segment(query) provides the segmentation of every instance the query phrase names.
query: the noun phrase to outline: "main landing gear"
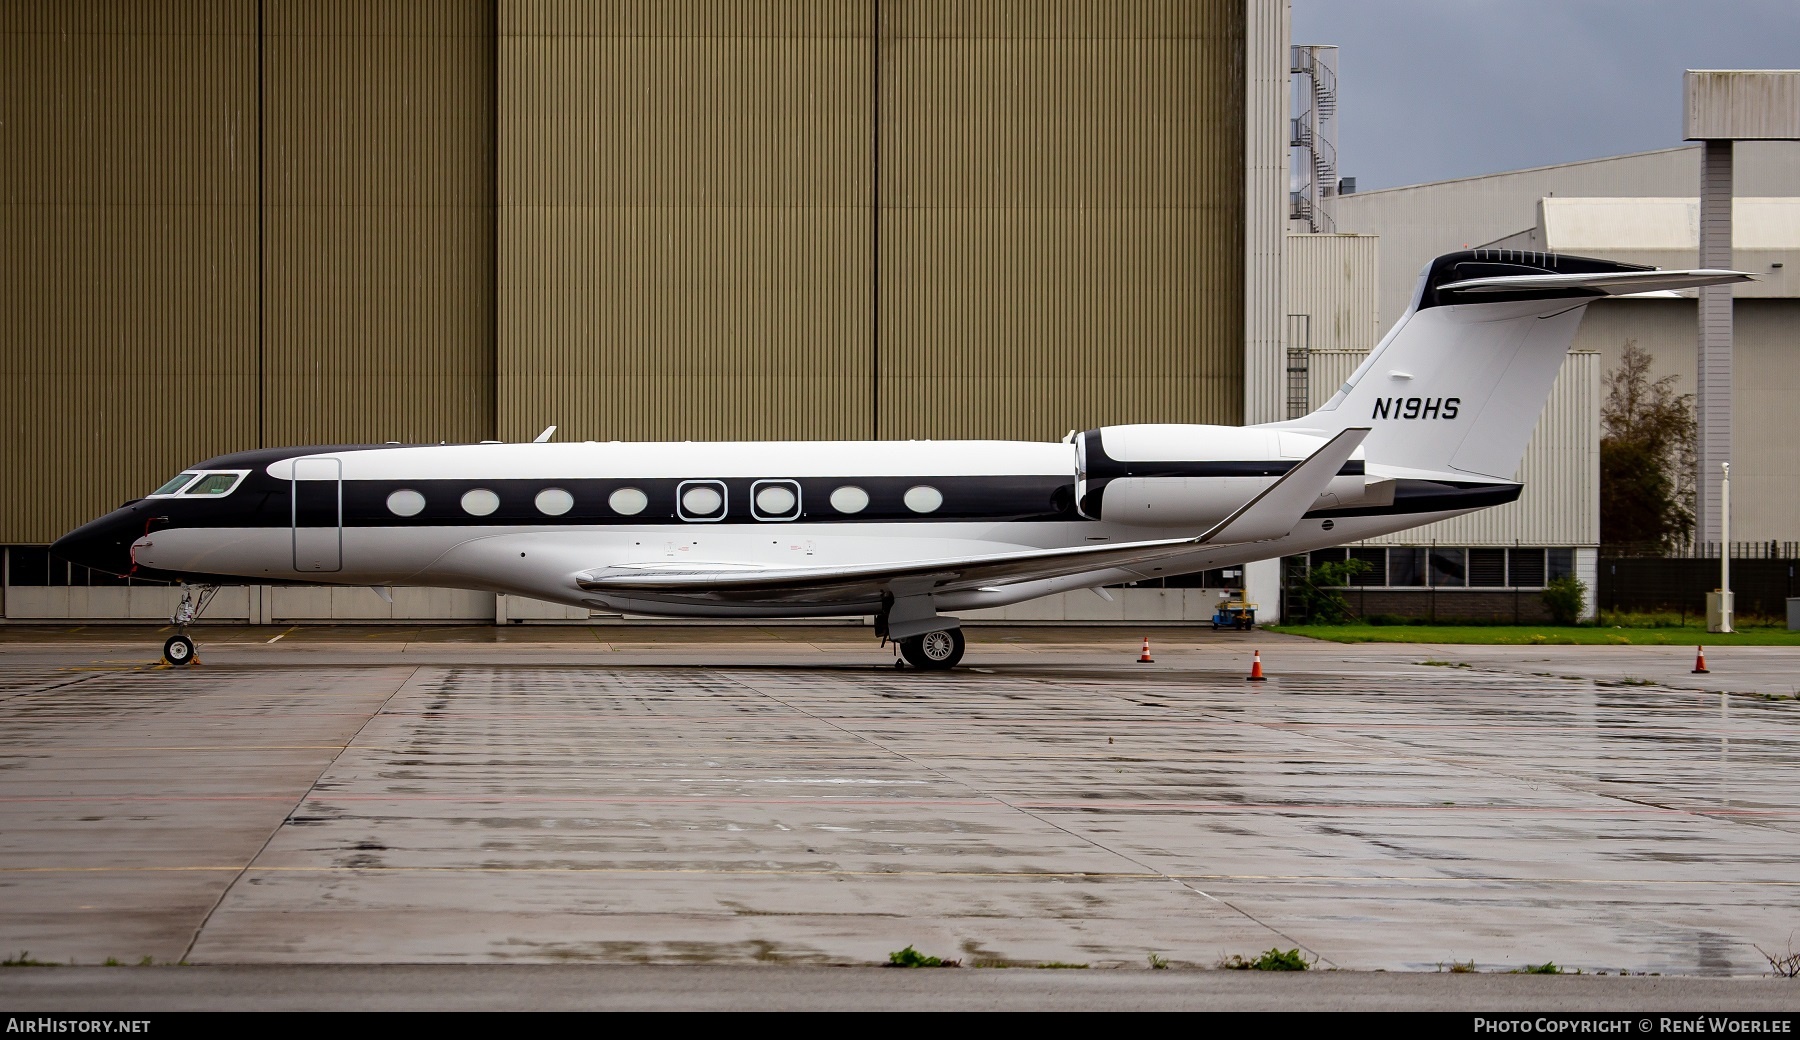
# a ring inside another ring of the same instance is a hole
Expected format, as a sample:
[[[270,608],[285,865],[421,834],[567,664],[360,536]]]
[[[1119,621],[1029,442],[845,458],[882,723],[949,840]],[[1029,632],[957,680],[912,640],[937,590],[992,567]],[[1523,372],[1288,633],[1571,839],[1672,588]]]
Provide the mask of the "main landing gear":
[[[942,671],[952,669],[963,657],[966,643],[957,618],[938,616],[932,599],[926,595],[912,595],[897,597],[890,593],[883,596],[882,609],[874,618],[877,637],[896,644],[905,662],[922,671]],[[903,667],[901,660],[896,659],[895,668]]]
[[[170,667],[183,667],[195,660],[196,644],[187,633],[188,626],[198,619],[210,603],[217,590],[217,586],[207,585],[198,586],[199,594],[195,596],[195,587],[182,585],[182,598],[175,612],[170,618],[170,623],[176,626],[177,633],[166,640],[163,649],[163,659]]]
[[[920,670],[950,670],[962,659],[965,649],[965,638],[960,628],[931,631],[918,636],[898,640],[898,645],[905,660]]]

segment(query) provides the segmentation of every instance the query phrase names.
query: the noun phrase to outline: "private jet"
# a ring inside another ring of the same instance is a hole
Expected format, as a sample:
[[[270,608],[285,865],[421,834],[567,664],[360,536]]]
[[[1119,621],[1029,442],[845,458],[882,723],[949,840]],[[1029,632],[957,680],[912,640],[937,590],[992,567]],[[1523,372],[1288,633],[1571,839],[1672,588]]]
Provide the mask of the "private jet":
[[[1749,278],[1724,270],[1667,271],[1583,257],[1480,249],[1439,256],[1422,271],[1409,309],[1323,407],[1299,419],[1244,427],[1168,424],[1110,426],[1071,434],[1060,442],[914,441],[688,443],[551,442],[456,445],[342,445],[253,450],[219,456],[184,470],[155,491],[67,534],[52,549],[68,561],[116,574],[179,583],[184,591],[163,656],[172,665],[187,664],[196,650],[188,629],[221,584],[414,585],[489,591],[614,612],[688,618],[798,618],[871,615],[875,634],[919,670],[949,670],[963,657],[966,642],[954,612],[1011,604],[1056,593],[1231,567],[1391,533],[1515,500],[1523,488],[1513,477],[1587,304],[1600,296],[1668,292]]]

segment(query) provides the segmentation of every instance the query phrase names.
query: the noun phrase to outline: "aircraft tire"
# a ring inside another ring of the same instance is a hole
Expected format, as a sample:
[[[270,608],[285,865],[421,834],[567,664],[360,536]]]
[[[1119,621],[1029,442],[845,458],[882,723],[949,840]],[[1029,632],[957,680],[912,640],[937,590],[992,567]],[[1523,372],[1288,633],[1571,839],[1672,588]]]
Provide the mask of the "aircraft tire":
[[[195,653],[195,645],[192,639],[185,635],[178,634],[169,638],[164,644],[163,653],[163,660],[172,667],[183,667],[191,662]]]
[[[961,660],[967,646],[961,628],[934,631],[900,641],[901,653],[912,666],[922,671],[949,670]]]

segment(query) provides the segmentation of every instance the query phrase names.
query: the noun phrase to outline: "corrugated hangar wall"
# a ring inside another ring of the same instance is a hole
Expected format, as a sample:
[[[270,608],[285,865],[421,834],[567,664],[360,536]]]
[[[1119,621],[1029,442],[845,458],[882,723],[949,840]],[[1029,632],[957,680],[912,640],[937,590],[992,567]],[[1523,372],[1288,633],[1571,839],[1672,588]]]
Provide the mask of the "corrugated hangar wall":
[[[18,0],[0,10],[0,308],[13,317],[0,365],[5,473],[33,492],[0,503],[0,543],[45,542],[209,455],[265,444],[528,437],[555,422],[563,439],[1059,436],[1070,427],[1125,421],[1238,422],[1243,413],[1245,5],[1143,0],[578,2],[478,0],[434,4],[211,0],[187,4],[72,4]]]
[[[1058,437],[1069,429],[1124,422],[1239,422],[1243,412],[1243,9],[1241,4],[1113,3],[961,3],[944,0],[882,0],[880,7],[879,132],[878,432],[882,437]]]
[[[258,439],[257,296],[257,41],[255,4],[90,5],[10,2],[0,6],[0,315],[0,471],[9,490],[0,506],[0,542],[47,542],[76,524],[146,492],[184,463],[230,445],[254,445]]]
[[[553,422],[564,439],[685,440],[867,437],[870,431],[871,247],[870,5],[856,2],[668,3],[521,2],[501,4],[499,430],[504,439],[528,438]]]
[[[266,0],[263,6],[263,81],[264,445],[478,439],[494,436],[493,5],[485,0],[446,2]]]

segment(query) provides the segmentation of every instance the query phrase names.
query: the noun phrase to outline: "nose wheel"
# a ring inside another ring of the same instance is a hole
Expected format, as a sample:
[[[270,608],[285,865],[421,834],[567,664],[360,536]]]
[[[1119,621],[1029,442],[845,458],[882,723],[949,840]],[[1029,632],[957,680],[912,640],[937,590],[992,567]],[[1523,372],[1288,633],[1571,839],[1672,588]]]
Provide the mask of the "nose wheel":
[[[906,661],[919,670],[950,670],[961,660],[965,649],[965,639],[960,628],[930,631],[919,636],[899,640],[900,650]]]
[[[178,634],[169,638],[165,643],[163,649],[163,660],[172,667],[182,667],[191,662],[195,653],[195,645],[192,639],[184,634]]]
[[[217,590],[216,586],[200,586],[198,598],[194,592],[194,588],[183,585],[182,598],[169,622],[177,627],[177,633],[166,640],[163,649],[163,661],[172,667],[183,667],[195,661],[196,649],[195,641],[187,634],[187,626],[198,619],[210,603]]]

